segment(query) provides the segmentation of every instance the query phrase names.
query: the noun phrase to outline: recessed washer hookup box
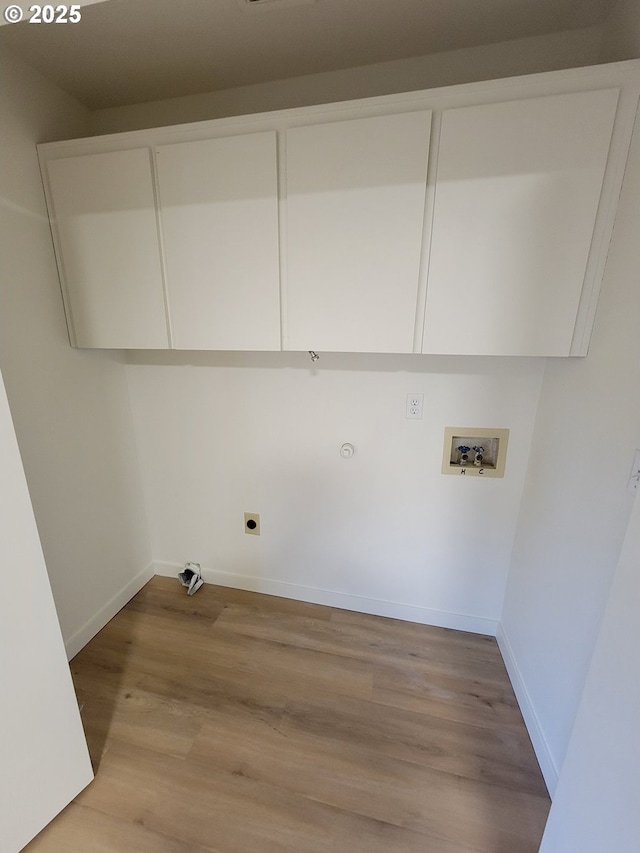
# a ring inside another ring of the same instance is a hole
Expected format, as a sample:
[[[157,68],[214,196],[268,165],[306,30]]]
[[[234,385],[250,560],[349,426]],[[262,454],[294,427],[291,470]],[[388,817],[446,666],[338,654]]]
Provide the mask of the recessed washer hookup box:
[[[442,473],[463,476],[478,476],[500,478],[504,476],[509,430],[501,428],[455,427],[445,427]]]

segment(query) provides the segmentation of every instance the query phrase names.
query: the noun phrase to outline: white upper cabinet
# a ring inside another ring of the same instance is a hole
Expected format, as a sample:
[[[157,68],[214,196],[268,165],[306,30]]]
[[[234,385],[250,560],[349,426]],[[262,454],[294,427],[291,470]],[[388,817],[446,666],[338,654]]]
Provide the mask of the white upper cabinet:
[[[276,350],[529,356],[586,356],[640,94],[640,60],[431,90],[46,144],[38,146],[72,344],[89,347],[164,348],[211,350]]]
[[[619,94],[617,88],[549,96],[444,110],[440,136],[422,352],[452,354],[569,356],[596,219]]]
[[[243,350],[280,350],[278,211],[276,135],[273,131],[159,146],[156,151],[160,212],[173,344],[176,349]]]
[[[431,112],[421,111],[371,117],[292,128],[286,132],[286,303],[285,350],[300,350],[384,352],[413,352],[422,237]]]
[[[168,340],[150,153],[147,147],[54,159],[47,164],[51,211],[71,340],[78,347],[141,348],[167,348]]]

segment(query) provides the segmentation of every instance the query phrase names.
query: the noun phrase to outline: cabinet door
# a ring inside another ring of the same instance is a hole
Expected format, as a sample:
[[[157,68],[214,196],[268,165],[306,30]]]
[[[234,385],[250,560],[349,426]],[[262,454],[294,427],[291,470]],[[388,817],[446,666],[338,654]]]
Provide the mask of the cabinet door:
[[[253,134],[160,146],[156,151],[161,217],[173,342],[177,349],[256,350],[280,350],[279,263],[276,134],[271,131]]]
[[[79,347],[131,348],[168,348],[168,338],[150,153],[147,148],[136,149],[71,157],[47,161],[47,170],[61,276],[72,342]]]
[[[17,853],[94,778],[50,587],[45,564],[3,383],[0,376],[0,558],[3,570],[0,574],[0,754],[2,758],[0,780],[0,849],[6,853]]]
[[[595,222],[619,91],[603,90],[447,110],[443,114],[438,161],[423,347],[425,353],[565,356],[569,354]]]
[[[398,352],[413,352],[419,270],[422,240],[431,113],[422,111],[296,128],[287,131],[287,244],[287,350]]]

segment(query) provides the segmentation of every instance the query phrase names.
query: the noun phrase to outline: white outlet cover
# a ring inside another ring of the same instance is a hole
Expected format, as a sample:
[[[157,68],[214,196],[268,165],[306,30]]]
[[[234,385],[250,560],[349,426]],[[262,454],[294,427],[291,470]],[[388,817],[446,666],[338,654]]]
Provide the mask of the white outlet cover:
[[[424,394],[420,393],[410,394],[407,394],[406,403],[406,411],[405,415],[406,419],[422,419],[423,417]]]

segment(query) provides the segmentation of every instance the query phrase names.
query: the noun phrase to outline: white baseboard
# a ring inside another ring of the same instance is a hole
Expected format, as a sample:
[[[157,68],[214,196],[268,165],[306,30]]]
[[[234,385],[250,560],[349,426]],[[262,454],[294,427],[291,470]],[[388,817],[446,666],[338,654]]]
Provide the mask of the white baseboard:
[[[558,781],[559,774],[558,769],[553,758],[519,668],[510,643],[502,625],[499,622],[496,638],[531,740],[539,764],[550,796],[553,798]]]
[[[475,616],[430,609],[418,606],[376,599],[295,584],[203,568],[202,575],[205,582],[221,586],[240,589],[359,612],[399,619],[407,621],[487,635],[495,636],[498,625],[497,621]],[[176,577],[183,567],[179,564],[158,561],[153,563],[157,575],[170,577]]]
[[[105,605],[64,643],[69,662],[116,614],[155,574],[155,566],[151,563],[139,573],[128,583]]]

